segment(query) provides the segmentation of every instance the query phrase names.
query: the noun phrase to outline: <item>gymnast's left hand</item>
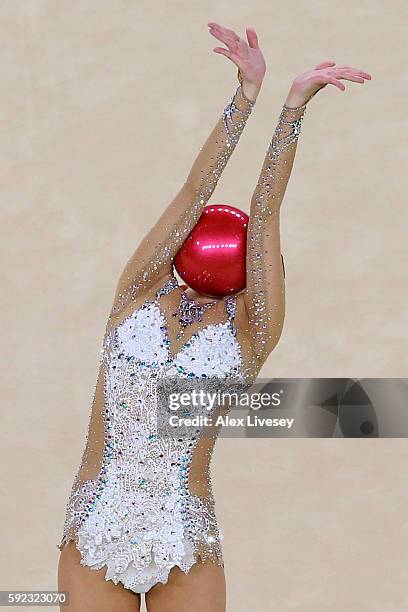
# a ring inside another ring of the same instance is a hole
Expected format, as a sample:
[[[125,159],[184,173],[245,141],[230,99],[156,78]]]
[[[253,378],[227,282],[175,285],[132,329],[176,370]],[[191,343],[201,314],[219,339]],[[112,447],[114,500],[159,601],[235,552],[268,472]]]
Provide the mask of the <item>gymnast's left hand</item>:
[[[320,90],[329,84],[336,86],[341,91],[345,91],[345,85],[340,81],[345,80],[363,84],[366,80],[371,80],[371,75],[365,71],[344,65],[337,66],[334,61],[324,61],[319,64],[313,69],[305,72],[296,77],[293,82],[285,102],[286,106],[293,108],[301,106],[305,104]]]
[[[238,67],[241,78],[242,89],[246,97],[254,102],[261,88],[266,69],[266,63],[259,45],[256,31],[252,28],[246,28],[247,41],[243,40],[232,30],[225,28],[214,22],[209,22],[208,25],[210,34],[225,44],[228,48],[220,47],[213,48],[213,51],[227,57]]]

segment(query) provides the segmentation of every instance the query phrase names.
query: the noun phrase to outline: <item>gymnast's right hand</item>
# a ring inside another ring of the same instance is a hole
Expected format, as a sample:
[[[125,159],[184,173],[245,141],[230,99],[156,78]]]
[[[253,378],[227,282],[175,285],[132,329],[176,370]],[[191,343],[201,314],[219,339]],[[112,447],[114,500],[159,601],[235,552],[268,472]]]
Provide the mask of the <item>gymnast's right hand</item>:
[[[246,28],[247,42],[239,37],[234,31],[223,27],[218,24],[213,22],[209,22],[208,27],[211,34],[226,45],[227,49],[223,47],[216,47],[212,51],[226,56],[238,67],[241,85],[244,95],[252,101],[255,101],[261,87],[266,70],[266,63],[263,55],[259,47],[256,31],[252,28]]]

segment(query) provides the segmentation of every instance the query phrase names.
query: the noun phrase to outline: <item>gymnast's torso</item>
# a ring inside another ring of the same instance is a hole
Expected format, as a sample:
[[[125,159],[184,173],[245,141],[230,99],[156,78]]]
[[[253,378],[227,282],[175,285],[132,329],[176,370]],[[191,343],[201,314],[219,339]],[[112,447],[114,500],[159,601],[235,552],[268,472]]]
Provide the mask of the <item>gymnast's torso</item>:
[[[186,436],[164,435],[158,428],[157,385],[164,378],[204,381],[215,378],[225,381],[244,381],[244,359],[235,324],[237,296],[216,300],[216,308],[209,311],[177,347],[173,343],[175,322],[171,315],[184,290],[175,276],[171,275],[163,280],[153,294],[117,323],[107,327],[101,351],[100,374],[95,393],[86,446],[80,468],[75,478],[68,503],[61,546],[73,538],[81,554],[81,563],[97,569],[107,566],[106,578],[123,584],[136,592],[145,592],[157,582],[166,582],[171,568],[177,566],[187,572],[198,559],[223,565],[222,536],[217,523],[209,466],[216,435],[205,436],[199,427]]]

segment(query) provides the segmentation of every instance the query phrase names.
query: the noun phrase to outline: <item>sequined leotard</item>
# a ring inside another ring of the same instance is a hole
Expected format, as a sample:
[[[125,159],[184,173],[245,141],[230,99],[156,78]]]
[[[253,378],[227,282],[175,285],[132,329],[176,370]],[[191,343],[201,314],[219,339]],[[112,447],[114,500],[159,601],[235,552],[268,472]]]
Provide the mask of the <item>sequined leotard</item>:
[[[176,322],[171,315],[178,303],[183,289],[173,273],[172,262],[179,248],[195,225],[240,137],[254,104],[246,98],[240,84],[196,158],[185,184],[127,263],[119,280],[104,336],[85,449],[69,495],[60,548],[73,539],[81,555],[81,564],[96,569],[106,568],[105,578],[140,593],[148,591],[157,582],[166,582],[172,567],[177,566],[187,573],[195,562],[208,560],[223,565],[222,538],[216,519],[209,467],[215,437],[203,438],[199,432],[192,438],[160,437],[157,428],[158,414],[157,383],[165,377],[203,379],[211,376],[221,380],[252,380],[281,334],[283,299],[283,276],[279,241],[276,233],[280,206],[290,174],[304,109],[283,109],[264,162],[251,202],[247,255],[247,287],[244,293],[218,300],[216,307],[207,311],[203,321],[192,326],[192,334],[178,342]],[[239,303],[244,299],[249,316],[249,325],[246,330],[235,324]],[[266,246],[268,239],[274,243],[273,248]]]

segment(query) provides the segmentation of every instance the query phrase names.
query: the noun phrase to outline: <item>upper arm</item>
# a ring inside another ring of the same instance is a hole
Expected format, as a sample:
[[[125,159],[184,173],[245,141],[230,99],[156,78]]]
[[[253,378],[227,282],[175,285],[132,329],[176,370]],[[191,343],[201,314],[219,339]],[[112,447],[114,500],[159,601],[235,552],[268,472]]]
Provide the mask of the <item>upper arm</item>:
[[[244,294],[245,304],[248,314],[253,353],[261,365],[279,341],[282,332],[285,314],[285,283],[280,241],[280,219],[279,210],[264,220],[262,229],[256,230],[256,220],[250,218],[248,230],[252,238],[248,242],[246,264],[246,288]]]
[[[115,302],[118,303],[119,296],[124,297],[124,292],[131,293],[133,288],[133,294],[142,287],[145,292],[152,284],[172,271],[174,249],[179,247],[180,237],[183,233],[183,215],[195,198],[194,192],[189,184],[185,183],[161,215],[154,225],[139,244],[137,248],[128,260],[119,278],[116,289]]]

